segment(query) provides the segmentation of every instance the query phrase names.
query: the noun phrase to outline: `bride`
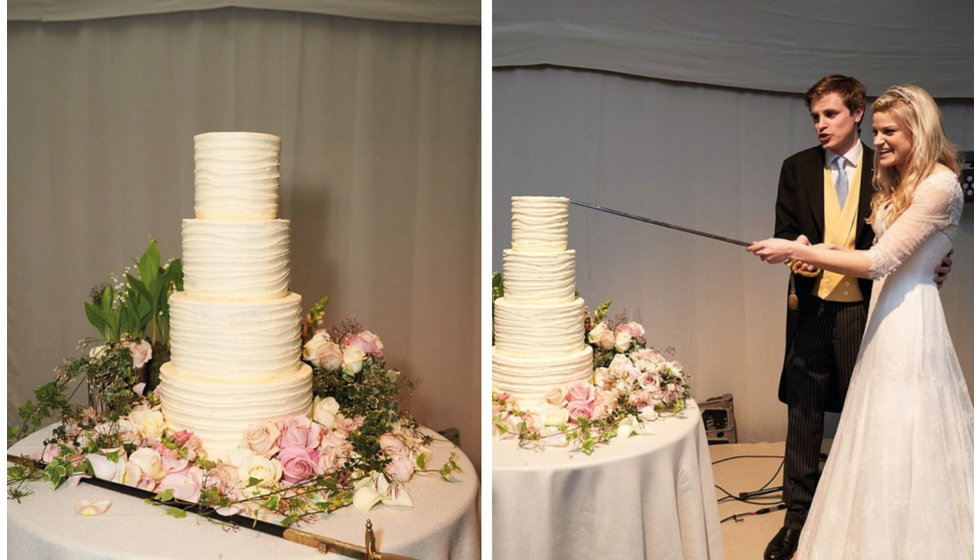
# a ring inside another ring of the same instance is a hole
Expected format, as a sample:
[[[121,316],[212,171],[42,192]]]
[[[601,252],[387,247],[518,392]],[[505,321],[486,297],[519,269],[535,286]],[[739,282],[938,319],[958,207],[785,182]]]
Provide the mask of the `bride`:
[[[891,87],[872,104],[875,154],[875,190],[870,221],[876,235],[876,244],[868,251],[845,250],[826,244],[812,246],[776,238],[755,243],[747,249],[771,264],[789,261],[874,280],[867,326],[834,442],[795,556],[796,560],[953,559],[973,558],[973,407],[948,331],[932,268],[951,248],[963,205],[955,149],[945,136],[938,107],[925,90],[913,85]]]

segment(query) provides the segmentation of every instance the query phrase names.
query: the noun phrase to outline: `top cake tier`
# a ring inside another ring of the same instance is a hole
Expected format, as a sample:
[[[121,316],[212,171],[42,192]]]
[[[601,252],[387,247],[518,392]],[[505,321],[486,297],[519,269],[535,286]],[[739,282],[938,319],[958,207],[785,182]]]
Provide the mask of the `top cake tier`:
[[[567,247],[568,215],[568,199],[564,197],[516,196],[512,199],[512,229],[511,244],[514,251],[535,253],[565,251]]]
[[[279,202],[279,163],[281,140],[278,136],[260,133],[240,132],[211,132],[196,135],[194,139],[195,159],[195,214],[197,218],[227,220],[257,220],[277,218]]]

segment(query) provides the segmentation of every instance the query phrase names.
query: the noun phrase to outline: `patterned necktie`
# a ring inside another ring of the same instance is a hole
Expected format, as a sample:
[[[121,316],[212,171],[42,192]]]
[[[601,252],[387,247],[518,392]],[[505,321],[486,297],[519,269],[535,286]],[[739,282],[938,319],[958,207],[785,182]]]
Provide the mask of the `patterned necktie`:
[[[840,208],[844,206],[848,195],[849,187],[849,183],[845,167],[845,158],[842,156],[838,156],[831,162],[831,167],[835,172],[835,188]]]

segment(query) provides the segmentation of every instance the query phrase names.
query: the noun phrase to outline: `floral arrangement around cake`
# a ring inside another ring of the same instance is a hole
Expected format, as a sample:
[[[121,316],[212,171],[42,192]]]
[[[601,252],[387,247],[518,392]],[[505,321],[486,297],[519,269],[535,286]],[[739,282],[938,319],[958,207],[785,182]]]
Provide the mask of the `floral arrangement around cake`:
[[[690,398],[690,378],[679,362],[668,359],[664,354],[647,346],[644,327],[622,315],[611,318],[607,316],[611,301],[606,301],[584,317],[584,334],[586,341],[593,349],[593,372],[592,379],[552,387],[545,395],[545,404],[524,410],[509,393],[495,391],[492,396],[493,435],[500,439],[516,439],[520,447],[537,448],[544,446],[572,446],[590,455],[598,445],[617,437],[652,433],[652,424],[661,418],[679,415],[686,409],[686,399]],[[505,293],[502,280],[497,273],[492,282],[494,300]]]
[[[8,499],[21,499],[31,492],[26,482],[46,479],[55,487],[79,482],[82,477],[95,477],[158,493],[151,503],[165,507],[170,516],[185,517],[187,504],[200,504],[222,515],[243,514],[258,518],[277,514],[284,527],[351,504],[365,511],[379,503],[397,506],[414,505],[405,485],[416,474],[436,473],[449,482],[458,470],[454,452],[440,468],[429,468],[432,436],[422,431],[416,421],[399,409],[399,391],[412,385],[385,364],[382,340],[351,318],[332,328],[321,327],[327,297],[313,305],[302,325],[303,358],[313,369],[314,405],[310,415],[281,418],[248,426],[240,447],[218,462],[205,455],[200,439],[188,430],[175,431],[167,427],[156,386],[160,366],[169,358],[167,297],[182,286],[181,261],[174,259],[161,266],[157,243],[153,241],[137,262],[138,277],[125,271],[124,279],[96,289],[85,306],[86,315],[102,338],[82,340],[80,347],[88,352],[82,357],[65,360],[56,370],[56,379],[35,389],[35,398],[18,409],[23,424],[8,427],[8,445],[26,436],[52,417],[60,421],[42,452],[29,458],[42,463],[43,469],[26,461],[8,467]],[[89,406],[72,404],[72,397],[84,381],[89,389]],[[99,513],[99,507],[86,505],[79,511],[84,514]]]

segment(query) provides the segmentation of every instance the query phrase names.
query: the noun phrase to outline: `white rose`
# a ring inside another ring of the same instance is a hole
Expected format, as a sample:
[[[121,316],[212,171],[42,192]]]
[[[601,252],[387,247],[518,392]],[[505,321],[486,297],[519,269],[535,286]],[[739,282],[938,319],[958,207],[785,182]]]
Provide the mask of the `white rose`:
[[[349,346],[343,350],[343,372],[349,374],[355,374],[360,372],[366,355],[363,350],[356,346]]]
[[[138,432],[143,438],[156,440],[161,437],[165,428],[165,421],[162,412],[158,410],[148,409],[143,409],[139,410],[134,410],[129,414],[129,418],[137,427]]]
[[[317,397],[314,399],[313,412],[313,420],[328,430],[332,429],[336,420],[336,416],[339,412],[339,405],[335,398],[331,397]]]

